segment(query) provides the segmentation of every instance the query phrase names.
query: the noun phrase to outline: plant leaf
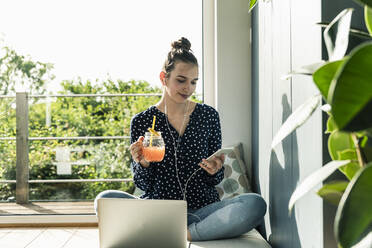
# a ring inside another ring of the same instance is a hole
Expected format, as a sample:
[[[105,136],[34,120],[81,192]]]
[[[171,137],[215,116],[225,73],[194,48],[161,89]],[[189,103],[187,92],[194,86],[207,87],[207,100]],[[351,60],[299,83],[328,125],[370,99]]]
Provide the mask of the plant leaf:
[[[363,6],[366,5],[372,8],[372,0],[354,0],[357,2],[363,5]]]
[[[351,247],[353,248],[370,248],[372,243],[372,232],[369,232],[361,241],[356,244]]]
[[[311,75],[326,63],[325,61],[321,61],[313,64],[306,65],[292,71],[287,74],[282,76],[280,79],[282,80],[286,80],[290,78],[295,75],[301,74],[302,75]]]
[[[295,110],[287,119],[281,127],[273,139],[271,147],[273,148],[278,144],[287,136],[296,129],[306,122],[307,119],[312,115],[316,108],[320,105],[321,101],[321,96],[317,94],[318,95],[315,95],[309,99]]]
[[[365,161],[368,163],[368,162],[372,162],[372,138],[368,139],[368,136],[364,136],[365,144],[361,143],[360,145],[362,149],[362,152],[364,156]]]
[[[372,35],[372,7],[368,7],[367,4],[364,9],[365,25],[366,23],[367,30],[368,30],[370,35]]]
[[[330,88],[331,83],[335,76],[337,71],[345,60],[339,60],[337,61],[329,62],[325,64],[313,73],[313,80],[318,88],[325,99],[326,101],[328,97],[329,86]]]
[[[364,43],[353,50],[350,56],[342,65],[336,76],[336,79],[332,81],[328,95],[328,103],[330,103],[332,107],[332,113],[335,122],[340,130],[353,131],[360,131],[372,127],[372,85],[371,81],[372,75],[372,42]]]
[[[372,138],[372,128],[370,128],[366,130],[365,129],[367,136]]]
[[[323,187],[316,193],[320,196],[325,200],[328,202],[337,206],[349,182],[348,181],[344,181],[338,180],[340,181],[334,181],[324,184]]]
[[[368,136],[366,136],[363,134],[359,137],[361,137],[360,144],[359,144],[361,148],[364,148],[366,145],[368,141]]]
[[[323,35],[326,46],[328,53],[329,61],[339,60],[343,58],[346,52],[348,46],[349,36],[350,25],[353,8],[348,8],[339,13],[331,22],[325,29]],[[330,31],[337,23],[337,32],[334,45],[331,38]]]
[[[251,12],[257,3],[257,0],[250,0],[249,5],[249,12]]]
[[[349,33],[350,35],[358,37],[367,39],[371,39],[372,37],[369,33],[359,29],[351,28],[350,29],[350,33]],[[325,28],[326,27],[330,24],[327,22],[318,22],[320,23],[315,23],[318,25]]]
[[[339,170],[350,180],[351,180],[359,169],[361,169],[361,166],[355,161],[358,161],[357,155],[355,149],[348,149],[337,153],[340,160],[349,160],[353,161],[339,168]]]
[[[290,199],[288,207],[290,212],[291,211],[296,201],[298,200],[316,186],[324,180],[340,167],[349,163],[350,163],[350,160],[346,160],[342,161],[335,160],[328,163],[308,176],[296,189],[293,193]]]
[[[337,126],[335,124],[333,120],[333,117],[331,116],[329,116],[327,122],[327,129],[325,133],[331,133],[336,130],[337,130]]]
[[[335,220],[335,234],[337,242],[343,247],[350,247],[361,239],[367,234],[365,232],[372,222],[372,203],[371,199],[372,193],[372,163],[370,163],[357,173],[347,187],[337,210]]]
[[[353,149],[354,145],[352,139],[351,134],[345,132],[335,131],[329,136],[328,141],[328,150],[332,160],[340,160],[339,156],[338,158],[338,153],[347,149]]]

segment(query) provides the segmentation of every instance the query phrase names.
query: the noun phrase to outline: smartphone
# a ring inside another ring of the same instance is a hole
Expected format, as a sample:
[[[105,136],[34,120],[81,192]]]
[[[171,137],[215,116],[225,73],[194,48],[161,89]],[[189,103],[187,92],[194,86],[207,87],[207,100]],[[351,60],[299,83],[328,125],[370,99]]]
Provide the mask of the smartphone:
[[[223,154],[227,154],[228,155],[233,152],[233,148],[222,148],[218,150],[205,160],[209,160],[208,161],[212,159],[215,156],[219,156]]]

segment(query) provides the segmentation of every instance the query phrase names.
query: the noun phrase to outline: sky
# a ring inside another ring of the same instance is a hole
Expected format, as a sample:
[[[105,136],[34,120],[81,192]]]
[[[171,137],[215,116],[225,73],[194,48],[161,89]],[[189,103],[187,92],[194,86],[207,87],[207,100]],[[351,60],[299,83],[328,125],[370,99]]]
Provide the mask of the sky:
[[[201,93],[202,87],[202,0],[62,0],[0,0],[0,38],[7,45],[16,50],[18,54],[30,55],[33,60],[54,64],[53,73],[57,78],[47,86],[48,91],[56,93],[60,80],[79,78],[92,80],[108,78],[126,80],[145,80],[154,85],[160,86],[159,75],[172,41],[176,40],[183,36],[188,38],[191,42],[193,51],[199,61],[199,80],[196,93]]]

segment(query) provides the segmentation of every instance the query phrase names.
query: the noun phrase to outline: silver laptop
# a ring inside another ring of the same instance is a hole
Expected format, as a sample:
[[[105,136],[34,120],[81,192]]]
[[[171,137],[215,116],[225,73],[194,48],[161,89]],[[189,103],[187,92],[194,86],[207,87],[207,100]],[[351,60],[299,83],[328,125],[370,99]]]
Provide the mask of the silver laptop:
[[[187,206],[186,201],[176,200],[153,200],[131,199],[103,198],[98,200],[98,214],[99,232],[100,248],[147,248],[149,247],[154,248],[158,247],[167,248],[187,248]]]

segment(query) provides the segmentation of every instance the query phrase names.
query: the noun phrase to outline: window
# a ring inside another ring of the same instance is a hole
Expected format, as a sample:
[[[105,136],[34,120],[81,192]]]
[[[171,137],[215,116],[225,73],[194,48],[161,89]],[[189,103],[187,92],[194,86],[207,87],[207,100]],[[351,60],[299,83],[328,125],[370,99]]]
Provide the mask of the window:
[[[155,1],[147,0],[125,1],[74,1],[52,2],[43,0],[21,1],[3,0],[0,12],[0,48],[8,47],[8,50],[1,49],[0,57],[22,55],[24,69],[30,69],[30,73],[37,76],[39,72],[48,71],[42,77],[39,89],[35,89],[27,101],[29,118],[28,129],[30,139],[28,144],[29,156],[29,200],[34,201],[59,201],[92,200],[98,192],[107,189],[122,189],[130,192],[134,189],[131,182],[122,182],[118,180],[130,177],[128,148],[129,122],[131,116],[159,100],[159,83],[158,76],[170,47],[170,42],[183,36],[188,38],[192,43],[192,49],[199,60],[201,76],[203,71],[202,64],[202,0],[163,0]],[[0,101],[0,143],[2,155],[0,159],[0,201],[10,201],[15,199],[16,161],[15,131],[16,127],[15,97],[4,96]],[[35,79],[19,74],[11,77],[16,90],[25,90],[30,91]],[[153,93],[151,96],[129,96],[125,95],[85,97],[65,97],[72,94],[97,94]],[[196,94],[203,95],[203,79],[200,75]],[[95,137],[117,137],[106,139],[76,139],[84,136]],[[116,178],[116,182],[94,180]],[[90,182],[77,182],[72,180],[86,179]],[[0,67],[0,73],[5,73],[4,67]],[[64,137],[55,140],[48,137]],[[57,183],[44,180],[60,180]],[[14,91],[10,90],[7,94],[14,95]],[[59,97],[44,97],[59,94]],[[48,63],[54,64],[52,69]]]

